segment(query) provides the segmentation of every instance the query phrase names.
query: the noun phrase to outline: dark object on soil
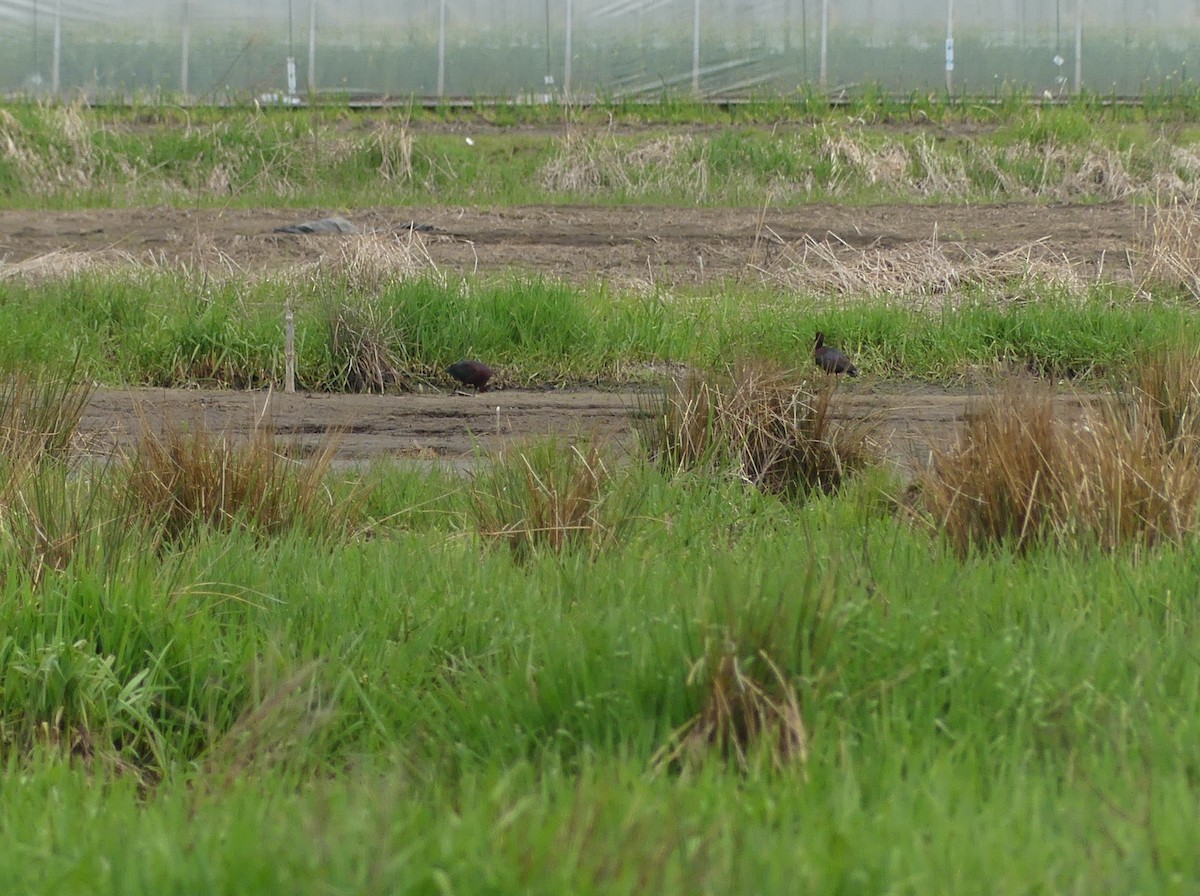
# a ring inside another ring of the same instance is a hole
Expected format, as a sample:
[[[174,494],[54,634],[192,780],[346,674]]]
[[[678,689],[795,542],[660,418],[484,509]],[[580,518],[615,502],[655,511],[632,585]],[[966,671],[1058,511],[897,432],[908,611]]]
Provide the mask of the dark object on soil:
[[[489,380],[494,376],[494,371],[484,363],[476,360],[461,360],[447,367],[447,372],[456,380],[464,385],[473,387],[479,392],[487,391]]]
[[[815,363],[828,373],[837,374],[845,373],[852,377],[858,375],[858,370],[846,355],[836,348],[824,346],[824,332],[817,332],[814,353]]]
[[[352,234],[361,232],[358,227],[343,217],[332,217],[323,219],[278,227],[273,230],[277,233],[300,234],[324,234],[329,233]]]

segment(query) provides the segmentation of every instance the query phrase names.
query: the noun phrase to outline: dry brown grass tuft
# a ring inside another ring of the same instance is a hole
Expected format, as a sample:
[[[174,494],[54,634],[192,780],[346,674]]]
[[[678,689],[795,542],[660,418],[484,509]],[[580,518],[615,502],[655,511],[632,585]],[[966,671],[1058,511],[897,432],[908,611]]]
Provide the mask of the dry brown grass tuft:
[[[1072,453],[1078,441],[1072,429],[1055,417],[1051,391],[1003,391],[970,410],[958,444],[949,448],[933,447],[933,468],[917,481],[923,505],[960,553],[965,553],[974,545],[1005,543],[1021,548],[1046,535],[1049,526],[1063,517],[1062,494],[1061,474],[1072,462]]]
[[[336,439],[330,438],[315,454],[301,461],[294,452],[278,448],[272,425],[260,423],[240,445],[228,433],[215,433],[202,426],[189,430],[174,421],[167,421],[158,433],[143,419],[140,445],[128,463],[128,491],[149,523],[160,526],[168,539],[174,540],[205,527],[225,531],[245,528],[268,536],[296,527],[322,536],[346,533],[360,509],[363,495],[334,496],[326,482],[336,450]]]
[[[765,683],[748,674],[731,645],[715,650],[694,665],[689,675],[690,686],[703,679],[706,696],[702,710],[675,732],[666,746],[659,750],[652,762],[657,768],[696,767],[713,753],[733,763],[742,771],[748,771],[757,750],[764,749],[772,765],[778,769],[808,762],[808,735],[802,719],[797,691],[764,650],[757,656],[770,674]]]
[[[1194,451],[1200,448],[1200,349],[1176,346],[1162,350],[1140,360],[1137,365],[1133,407],[1136,412],[1157,419],[1169,446],[1176,450]]]
[[[986,401],[970,415],[957,446],[934,450],[933,467],[918,480],[919,502],[959,554],[994,545],[1006,545],[1020,551],[1034,545],[1072,541],[1097,545],[1106,550],[1182,539],[1195,533],[1200,522],[1200,452],[1190,430],[1196,393],[1167,407],[1161,396],[1141,388],[1129,399],[1111,397],[1085,409],[1074,423],[1055,417],[1051,392],[1007,391]],[[1197,368],[1193,365],[1188,382],[1195,382]]]
[[[313,274],[316,278],[331,277],[344,283],[346,291],[374,297],[387,286],[415,278],[432,278],[444,283],[444,277],[430,255],[424,238],[420,232],[413,230],[398,234],[370,233],[347,236],[340,239],[338,255],[323,257],[316,265]]]
[[[1193,297],[1200,298],[1200,214],[1196,208],[1198,196],[1194,195],[1189,198],[1173,195],[1166,198],[1159,196],[1151,209],[1147,210],[1142,237],[1139,241],[1135,271],[1139,290],[1149,296],[1157,289],[1185,290]]]
[[[471,484],[476,528],[485,539],[507,545],[518,560],[526,560],[541,549],[560,552],[570,548],[582,548],[593,554],[611,542],[628,518],[609,487],[611,476],[598,443],[566,444],[553,438],[506,450]]]
[[[591,137],[573,126],[557,142],[557,152],[541,169],[539,178],[547,191],[580,194],[611,190],[630,197],[683,189],[697,201],[702,201],[708,194],[709,171],[704,151],[696,159],[695,140],[691,135],[674,135],[634,146],[626,146],[610,133]]]
[[[647,408],[637,424],[640,440],[653,461],[668,470],[703,468],[724,470],[766,492],[799,498],[815,488],[826,492],[835,490],[846,476],[868,465],[873,458],[872,439],[874,426],[869,419],[845,424],[834,422],[830,405],[837,384],[832,378],[819,375],[809,376],[761,362],[742,362],[717,375],[693,373],[671,382],[662,401]]]
[[[371,145],[379,154],[379,174],[385,181],[404,184],[412,182],[414,178],[413,159],[413,137],[406,124],[396,124],[389,122],[380,122],[371,139]]]
[[[940,300],[972,288],[984,288],[994,294],[1018,295],[1034,287],[1050,286],[1081,293],[1085,284],[1076,266],[1038,241],[994,256],[963,244],[942,242],[935,238],[900,248],[869,247],[859,249],[839,239],[819,241],[808,236],[797,242],[784,245],[769,265],[754,268],[764,280],[783,285],[791,290],[821,294],[864,297],[895,296]]]

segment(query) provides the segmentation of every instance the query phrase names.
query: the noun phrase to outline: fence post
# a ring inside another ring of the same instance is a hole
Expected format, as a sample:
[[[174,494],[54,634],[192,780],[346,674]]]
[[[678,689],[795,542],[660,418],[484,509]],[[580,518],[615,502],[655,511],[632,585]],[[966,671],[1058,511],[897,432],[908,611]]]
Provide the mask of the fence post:
[[[1074,91],[1077,95],[1081,91],[1082,71],[1082,34],[1083,12],[1083,0],[1076,0],[1075,45],[1074,74]]]
[[[183,14],[181,38],[181,93],[186,100],[189,90],[189,63],[190,41],[190,25],[189,4],[188,0],[183,0]]]
[[[952,96],[953,90],[954,48],[953,25],[953,0],[947,0],[948,4],[947,17],[947,32],[945,48],[945,75],[947,92],[948,96]]]
[[[56,0],[53,37],[52,72],[52,94],[57,97],[60,91],[61,42],[61,16],[62,0]]]
[[[700,46],[701,0],[694,0],[693,45],[692,74],[692,89],[694,93],[699,92],[700,78]]]
[[[566,0],[565,19],[564,75],[563,92],[564,101],[570,98],[572,78],[572,41],[573,19],[573,0]]]
[[[437,89],[437,96],[440,98],[444,96],[445,88],[445,48],[447,11],[446,6],[446,0],[440,0],[439,21],[438,54]]]
[[[828,37],[829,4],[830,0],[822,0],[822,5],[820,39],[819,84],[823,89],[827,83],[827,59]]]
[[[308,59],[307,83],[310,99],[316,96],[316,73],[315,69],[316,49],[316,0],[310,0]]]
[[[296,366],[294,317],[290,297],[285,302],[285,392],[290,394],[295,392],[295,376]]]

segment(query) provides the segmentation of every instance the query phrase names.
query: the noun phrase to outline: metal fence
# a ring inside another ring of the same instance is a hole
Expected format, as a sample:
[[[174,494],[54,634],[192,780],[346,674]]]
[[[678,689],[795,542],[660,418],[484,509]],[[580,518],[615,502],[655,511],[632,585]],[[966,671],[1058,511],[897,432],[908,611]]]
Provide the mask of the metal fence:
[[[0,0],[0,89],[11,95],[67,94],[112,99],[166,95],[198,101],[233,102],[254,98],[293,102],[308,96],[385,97],[615,98],[672,94],[726,95],[786,94],[799,89],[929,91],[981,94],[1016,92],[1060,95],[1081,89],[1123,95],[1176,90],[1200,73],[1200,3],[1195,0],[766,0],[395,0],[133,0]]]

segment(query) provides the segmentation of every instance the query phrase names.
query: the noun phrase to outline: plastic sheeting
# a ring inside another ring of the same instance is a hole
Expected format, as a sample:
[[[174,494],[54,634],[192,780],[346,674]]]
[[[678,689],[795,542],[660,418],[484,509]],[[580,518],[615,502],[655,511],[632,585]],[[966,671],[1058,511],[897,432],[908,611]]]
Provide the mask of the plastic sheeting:
[[[317,93],[351,98],[429,96],[548,99],[568,93],[577,99],[699,93],[705,95],[785,94],[801,89],[853,91],[1065,94],[1080,86],[1096,92],[1129,95],[1174,89],[1200,74],[1200,5],[1193,0],[763,0],[344,0],[0,0],[0,88],[10,94],[71,93],[98,99],[183,94],[197,101],[235,101]],[[294,84],[289,84],[287,59],[294,59]]]

